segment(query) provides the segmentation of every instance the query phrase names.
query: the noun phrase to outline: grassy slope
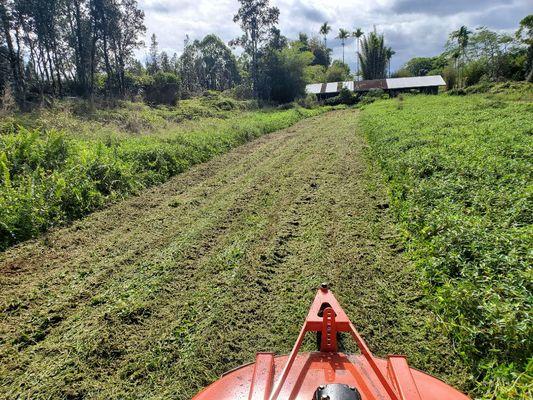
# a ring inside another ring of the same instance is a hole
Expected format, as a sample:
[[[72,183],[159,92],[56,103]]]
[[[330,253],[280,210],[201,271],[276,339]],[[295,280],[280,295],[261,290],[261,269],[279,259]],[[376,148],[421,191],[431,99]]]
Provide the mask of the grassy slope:
[[[390,185],[394,212],[403,226],[412,260],[425,271],[431,307],[443,318],[443,324],[479,382],[477,393],[488,398],[531,398],[533,389],[531,383],[533,322],[530,315],[532,302],[532,201],[533,117],[532,90],[531,86],[522,93],[498,93],[492,96],[440,97],[408,97],[404,100],[391,100],[370,105],[363,113],[362,124],[374,156],[379,162]]]
[[[145,399],[188,398],[226,370],[253,359],[255,351],[266,350],[289,352],[319,283],[329,280],[342,304],[377,354],[407,353],[413,366],[432,372],[461,388],[467,379],[446,338],[434,329],[435,322],[421,302],[422,293],[417,274],[406,264],[400,237],[393,225],[381,177],[364,162],[365,142],[356,130],[357,111],[343,111],[301,121],[292,128],[263,137],[195,167],[164,184],[78,221],[68,228],[54,230],[41,240],[25,243],[0,255],[0,397],[48,398]],[[314,349],[314,340],[310,336],[304,347]]]
[[[54,110],[3,118],[0,134],[0,249],[38,235],[49,228],[80,217],[106,204],[152,185],[166,181],[170,177],[212,157],[263,134],[287,127],[303,118],[319,114],[322,110],[291,109],[287,110],[246,111],[247,104],[216,96],[211,96],[185,102],[176,109],[152,109],[141,104],[124,103],[121,107],[84,114],[83,103],[61,104]]]

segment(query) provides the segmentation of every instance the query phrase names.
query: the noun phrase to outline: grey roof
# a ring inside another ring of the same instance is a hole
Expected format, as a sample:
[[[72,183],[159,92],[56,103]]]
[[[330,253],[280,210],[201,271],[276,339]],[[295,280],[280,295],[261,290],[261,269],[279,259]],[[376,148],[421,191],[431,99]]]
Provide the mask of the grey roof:
[[[338,93],[344,87],[350,90],[354,90],[354,81],[347,81],[345,82],[338,82],[320,83],[310,84],[306,86],[306,92],[312,94],[325,94]]]
[[[314,84],[310,84],[306,86],[306,92],[312,94],[317,94],[321,93],[321,91],[323,84],[321,83],[318,83]]]
[[[443,78],[439,75],[436,76],[426,76],[402,78],[393,78],[376,80],[336,82],[310,84],[306,86],[306,92],[314,94],[328,94],[339,93],[342,87],[352,91],[367,91],[371,89],[403,89],[429,87],[443,86],[446,84]]]
[[[346,82],[342,82],[342,88],[347,89],[353,91],[354,91],[354,81],[348,81]]]
[[[396,78],[386,79],[388,89],[402,89],[424,87],[438,86],[442,86],[446,85],[444,79],[439,75],[435,76],[424,76],[416,77]]]
[[[326,86],[324,93],[334,93],[339,92],[338,83],[339,82],[330,82],[332,83],[327,83]]]

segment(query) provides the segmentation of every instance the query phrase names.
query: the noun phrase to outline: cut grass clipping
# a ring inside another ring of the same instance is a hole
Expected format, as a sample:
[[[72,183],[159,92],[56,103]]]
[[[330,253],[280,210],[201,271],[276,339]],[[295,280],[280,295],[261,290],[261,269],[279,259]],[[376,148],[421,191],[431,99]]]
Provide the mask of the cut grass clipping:
[[[71,131],[66,133],[55,130],[29,129],[19,125],[12,125],[0,137],[0,250],[18,242],[34,237],[52,227],[81,217],[111,201],[119,199],[142,188],[163,182],[172,176],[227,150],[266,133],[288,127],[303,118],[319,114],[321,109],[309,110],[299,108],[279,111],[258,111],[233,114],[227,119],[212,119],[206,124],[190,122],[185,130],[168,131],[163,134],[128,136],[113,133],[100,138],[96,132],[91,139],[85,131],[78,136]],[[184,117],[178,108],[174,114],[170,111],[154,110],[151,114],[155,120],[162,119],[171,120],[174,115],[180,123]],[[101,127],[106,125],[88,124],[78,120],[82,127]],[[144,119],[151,113],[144,110]],[[192,111],[203,110],[197,106]]]
[[[361,123],[368,139],[372,155],[379,162],[390,185],[393,209],[398,219],[402,222],[412,258],[425,272],[430,301],[456,345],[459,353],[469,364],[478,384],[477,393],[487,398],[507,399],[531,396],[533,322],[530,314],[532,302],[531,284],[533,280],[531,250],[533,246],[531,165],[532,155],[533,104],[477,95],[464,97],[408,97],[369,105],[363,112]]]
[[[376,168],[369,168],[363,155],[366,144],[356,127],[358,111],[344,110],[301,121],[290,128],[257,139],[196,167],[136,196],[97,212],[69,226],[51,231],[45,240],[29,241],[0,254],[0,399],[187,399],[234,367],[253,361],[258,350],[285,354],[289,353],[320,282],[329,281],[335,294],[376,355],[408,354],[410,365],[437,376],[462,389],[468,377],[448,338],[436,329],[434,318],[421,302],[423,293],[415,270],[407,265],[402,244],[387,204],[387,192]],[[309,334],[303,344],[304,351],[316,350],[316,338]],[[356,352],[355,343],[347,337],[339,342],[346,352]]]

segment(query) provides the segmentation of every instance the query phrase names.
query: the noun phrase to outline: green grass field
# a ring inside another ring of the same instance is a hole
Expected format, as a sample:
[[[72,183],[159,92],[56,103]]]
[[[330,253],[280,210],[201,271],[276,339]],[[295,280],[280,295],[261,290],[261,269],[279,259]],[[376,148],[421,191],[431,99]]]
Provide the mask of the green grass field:
[[[406,266],[401,239],[392,222],[384,185],[377,170],[369,167],[364,158],[365,141],[356,128],[359,114],[353,109],[302,120],[293,127],[259,138],[194,167],[164,183],[73,223],[70,227],[53,230],[40,240],[29,241],[0,254],[0,397],[122,399],[127,398],[152,399],[189,398],[227,370],[253,360],[257,351],[289,352],[320,282],[327,281],[376,354],[407,353],[412,365],[436,375],[462,388],[469,379],[448,338],[432,328],[437,323],[421,302],[422,288],[415,270]],[[314,337],[309,336],[304,349],[315,349]],[[347,351],[354,351],[353,343],[346,339]]]
[[[379,102],[367,107],[362,114],[361,124],[370,145],[372,157],[378,161],[388,182],[394,212],[401,225],[412,261],[424,272],[429,305],[441,319],[442,330],[451,336],[459,355],[468,363],[479,385],[476,393],[499,399],[530,398],[532,390],[533,321],[531,317],[533,272],[532,266],[533,232],[532,220],[533,200],[532,168],[533,152],[533,114],[532,87],[527,87],[522,93],[503,94],[495,91],[489,95],[474,95],[465,97],[443,96],[434,97],[420,96]]]
[[[89,113],[84,102],[60,105],[53,110],[2,118],[0,133],[0,249],[36,236],[50,228],[81,217],[109,203],[123,198],[142,189],[165,181],[172,176],[254,138],[289,126],[304,118],[322,113],[322,109],[308,110],[301,108],[282,110],[251,110],[250,104],[212,95],[182,103],[178,108],[166,108],[152,109],[142,104],[124,103],[119,107]]]
[[[407,354],[411,364],[480,399],[527,399],[532,397],[532,213],[533,107],[530,84],[507,88],[504,84],[465,96],[407,96],[338,111],[296,109],[259,111],[246,102],[228,105],[219,97],[191,100],[178,110],[154,109],[131,103],[85,115],[72,108],[2,119],[2,183],[0,221],[14,221],[10,226],[34,227],[28,236],[38,237],[0,252],[0,398],[162,399],[191,396],[227,370],[253,360],[257,351],[289,352],[318,285],[326,280],[376,355]],[[40,232],[74,218],[72,224]],[[14,122],[22,123],[30,129],[14,128]],[[312,337],[303,346],[314,350]],[[346,341],[345,351],[354,351],[353,345]]]

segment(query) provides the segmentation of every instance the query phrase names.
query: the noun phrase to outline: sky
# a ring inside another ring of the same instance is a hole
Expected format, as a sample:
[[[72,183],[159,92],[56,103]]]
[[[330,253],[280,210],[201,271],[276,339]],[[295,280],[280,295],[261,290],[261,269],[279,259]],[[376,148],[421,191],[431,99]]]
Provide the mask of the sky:
[[[366,33],[374,29],[385,35],[386,42],[396,53],[392,60],[392,69],[396,70],[413,56],[434,56],[441,53],[449,33],[462,25],[472,28],[484,26],[497,31],[514,32],[522,18],[533,12],[533,0],[271,0],[271,5],[276,6],[280,9],[279,29],[290,39],[296,39],[301,31],[311,36],[316,35],[321,24],[326,21],[333,27],[328,39],[328,47],[333,48],[333,59],[342,59],[342,47],[339,40],[334,39],[339,29],[344,28],[351,31],[360,26]],[[227,42],[240,35],[240,29],[232,20],[239,6],[238,0],[138,0],[140,6],[145,12],[145,23],[147,27],[146,44],[153,32],[157,35],[161,51],[181,54],[187,34],[193,41],[213,32]],[[345,47],[345,61],[355,70],[355,40],[350,38]],[[145,57],[147,48],[138,53],[141,58]]]

